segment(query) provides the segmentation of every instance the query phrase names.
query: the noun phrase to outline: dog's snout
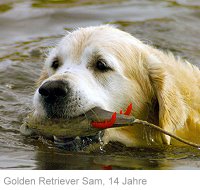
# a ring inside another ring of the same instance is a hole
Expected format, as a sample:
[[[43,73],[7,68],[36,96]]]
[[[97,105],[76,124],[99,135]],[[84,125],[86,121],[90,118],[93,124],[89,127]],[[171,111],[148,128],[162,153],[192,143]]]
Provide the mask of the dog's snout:
[[[68,86],[67,82],[65,82],[61,80],[56,80],[58,81],[50,81],[46,82],[39,88],[39,92],[42,97],[46,98],[53,99],[61,97],[65,97],[66,96],[69,89],[68,90]]]

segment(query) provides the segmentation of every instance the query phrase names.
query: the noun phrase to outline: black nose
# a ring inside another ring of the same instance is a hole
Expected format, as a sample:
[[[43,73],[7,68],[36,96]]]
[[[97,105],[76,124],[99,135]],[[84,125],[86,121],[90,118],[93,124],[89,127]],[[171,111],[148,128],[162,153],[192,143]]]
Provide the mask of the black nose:
[[[61,80],[57,80],[55,81],[50,81],[46,82],[39,88],[39,92],[40,94],[43,98],[51,100],[55,100],[57,98],[65,97],[67,95],[68,91],[68,86],[67,82],[65,82]]]

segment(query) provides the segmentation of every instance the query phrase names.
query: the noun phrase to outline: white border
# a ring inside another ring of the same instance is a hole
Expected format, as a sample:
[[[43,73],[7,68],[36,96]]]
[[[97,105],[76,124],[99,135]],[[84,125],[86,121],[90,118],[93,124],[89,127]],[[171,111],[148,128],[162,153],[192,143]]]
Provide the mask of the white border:
[[[19,190],[35,189],[40,190],[56,190],[54,189],[65,190],[67,189],[72,190],[89,190],[93,189],[97,190],[101,189],[118,190],[131,190],[129,189],[137,190],[141,190],[146,189],[151,190],[165,190],[174,189],[189,190],[192,188],[193,190],[200,189],[200,179],[199,181],[200,174],[200,170],[132,170],[134,171],[128,170],[73,170],[69,171],[63,170],[34,170],[30,171],[22,170],[0,170],[0,188],[3,190],[12,190],[10,189]],[[58,178],[63,181],[67,179],[69,183],[70,178],[72,183],[72,184],[58,185],[48,184],[50,185],[39,184],[39,178],[42,179],[44,178],[51,182],[53,177],[54,180]],[[31,180],[31,179],[35,180],[36,184],[30,185],[6,185],[5,182],[8,183],[11,178],[15,182],[17,178],[21,179],[25,178]],[[129,181],[133,183],[133,177],[137,183],[139,181],[145,183],[145,179],[147,184],[142,184],[138,185],[134,184],[127,185],[123,184],[125,178],[130,179]],[[83,179],[85,176],[85,179],[90,179],[93,184],[83,185]],[[117,178],[119,183],[113,183],[111,186],[111,180],[108,179],[111,178],[114,180]],[[73,185],[77,179],[78,183]],[[98,182],[103,182],[102,184],[98,184]],[[100,179],[99,181],[96,179]]]

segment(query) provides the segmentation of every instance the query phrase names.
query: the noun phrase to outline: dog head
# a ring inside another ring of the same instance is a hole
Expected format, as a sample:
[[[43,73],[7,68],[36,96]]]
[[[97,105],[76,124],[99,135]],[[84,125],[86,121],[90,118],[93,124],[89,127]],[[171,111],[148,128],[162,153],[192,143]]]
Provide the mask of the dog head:
[[[81,28],[66,35],[61,41],[49,54],[47,58],[40,78],[38,82],[38,87],[34,96],[34,104],[35,110],[34,115],[37,117],[62,118],[72,118],[83,114],[94,107],[98,107],[110,111],[118,111],[127,107],[131,102],[133,105],[132,113],[138,118],[148,120],[149,116],[158,118],[160,127],[172,132],[176,127],[183,124],[185,117],[185,108],[180,94],[173,82],[173,78],[165,69],[161,61],[168,58],[162,52],[154,49],[129,34],[108,25],[102,26]],[[158,102],[159,106],[156,115],[152,115],[155,111],[151,113],[153,102]],[[164,141],[170,142],[170,139],[164,136]],[[179,115],[184,117],[180,120]]]
[[[36,115],[44,117],[64,117],[68,118],[77,116],[83,114],[92,108],[97,106],[110,111],[116,111],[127,107],[131,102],[134,103],[134,110],[135,114],[140,115],[143,110],[143,104],[146,100],[147,91],[150,85],[141,86],[141,80],[146,81],[141,78],[141,76],[146,77],[145,72],[145,66],[141,63],[142,59],[141,53],[144,45],[138,40],[127,33],[107,25],[105,26],[82,28],[66,35],[61,41],[50,53],[47,59],[41,76],[39,82],[39,86],[35,93],[34,99],[35,113]]]

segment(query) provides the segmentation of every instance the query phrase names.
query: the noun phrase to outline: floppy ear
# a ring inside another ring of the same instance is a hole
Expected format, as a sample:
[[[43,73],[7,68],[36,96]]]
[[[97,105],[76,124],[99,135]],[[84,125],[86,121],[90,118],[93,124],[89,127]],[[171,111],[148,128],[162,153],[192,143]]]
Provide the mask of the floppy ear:
[[[154,91],[154,93],[158,101],[159,105],[159,126],[165,130],[172,133],[177,129],[183,126],[186,120],[187,114],[187,110],[182,96],[179,89],[176,84],[173,76],[169,73],[168,69],[165,64],[160,63],[155,57],[151,58],[150,62],[148,66],[150,80]],[[165,143],[170,144],[170,137],[166,135],[163,135],[162,138],[164,142]]]

